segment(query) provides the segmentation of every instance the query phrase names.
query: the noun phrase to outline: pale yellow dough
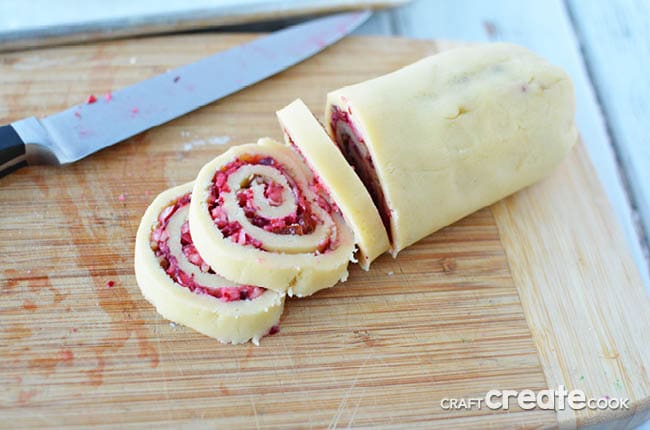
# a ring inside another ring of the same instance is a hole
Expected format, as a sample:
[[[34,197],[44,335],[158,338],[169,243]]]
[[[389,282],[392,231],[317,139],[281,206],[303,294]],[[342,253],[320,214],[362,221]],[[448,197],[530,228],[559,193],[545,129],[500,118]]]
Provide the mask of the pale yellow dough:
[[[190,228],[195,245],[204,260],[220,274],[239,283],[260,286],[300,297],[309,295],[347,279],[347,265],[353,257],[354,247],[353,233],[339,214],[329,214],[315,203],[317,198],[310,186],[313,180],[312,174],[296,153],[286,146],[269,139],[260,139],[257,144],[249,144],[233,147],[204,166],[199,173],[193,189],[193,197],[190,207]],[[320,220],[316,229],[309,235],[274,234],[252,224],[237,203],[236,192],[245,183],[257,176],[272,180],[283,186],[283,204],[278,207],[269,205],[260,190],[255,191],[255,201],[259,208],[259,213],[270,218],[286,215],[295,210],[295,200],[293,194],[287,186],[287,179],[274,168],[261,165],[245,166],[230,176],[228,183],[231,192],[225,193],[223,207],[230,221],[238,221],[248,235],[262,242],[265,250],[258,249],[251,245],[242,245],[223,235],[210,215],[207,202],[216,172],[238,158],[257,154],[271,157],[281,163],[288,171],[289,175],[304,192],[311,204],[313,212]],[[325,253],[318,253],[318,247],[329,235],[336,244],[335,248]]]
[[[222,301],[214,297],[195,293],[173,281],[162,268],[150,244],[152,231],[157,225],[159,216],[164,209],[172,204],[180,197],[192,191],[193,183],[188,183],[163,192],[153,201],[144,214],[137,233],[135,248],[135,272],[138,285],[144,297],[155,306],[158,313],[170,320],[184,325],[224,343],[238,344],[251,340],[257,344],[260,338],[267,334],[272,327],[278,323],[284,307],[285,295],[269,289],[256,299],[227,302]],[[175,212],[167,226],[171,236],[168,242],[181,267],[188,273],[193,273],[195,279],[202,285],[211,287],[232,286],[237,285],[217,275],[203,272],[186,260],[180,250],[180,227],[187,217],[188,207]]]
[[[309,110],[302,100],[298,99],[276,113],[285,133],[285,140],[288,145],[294,144],[304,158],[312,171],[316,173],[341,211],[344,218],[353,231],[359,251],[358,260],[360,265],[364,270],[368,270],[371,262],[380,255],[388,250],[390,246],[385,228],[370,196],[363,184],[318,121]]]
[[[572,84],[566,73],[522,47],[500,44],[479,44],[447,51],[425,59],[390,74],[365,82],[340,89],[329,94],[326,110],[326,122],[331,137],[336,135],[329,125],[334,105],[345,112],[350,108],[352,122],[367,145],[391,214],[390,223],[394,254],[429,234],[546,176],[557,166],[578,138],[574,122],[574,98]]]

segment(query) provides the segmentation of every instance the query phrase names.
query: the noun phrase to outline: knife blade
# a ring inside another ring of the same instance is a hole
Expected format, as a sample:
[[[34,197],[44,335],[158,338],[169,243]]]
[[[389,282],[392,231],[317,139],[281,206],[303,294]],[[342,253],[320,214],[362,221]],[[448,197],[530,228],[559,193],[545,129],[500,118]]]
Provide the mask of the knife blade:
[[[372,12],[364,11],[333,15],[308,21],[251,41],[113,92],[109,98],[99,98],[90,103],[82,103],[41,119],[30,117],[0,127],[0,177],[27,165],[42,164],[68,164],[79,160],[95,152],[197,109],[265,79],[310,57],[349,34],[368,18]]]

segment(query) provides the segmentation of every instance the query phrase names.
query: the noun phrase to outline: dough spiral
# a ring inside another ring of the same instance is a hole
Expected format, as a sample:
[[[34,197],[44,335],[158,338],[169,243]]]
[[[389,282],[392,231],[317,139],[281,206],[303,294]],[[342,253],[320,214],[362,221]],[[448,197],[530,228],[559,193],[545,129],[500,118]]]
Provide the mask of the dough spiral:
[[[159,313],[166,318],[189,327],[224,343],[242,343],[251,340],[257,344],[260,338],[275,330],[284,307],[285,294],[251,285],[238,285],[216,274],[196,250],[189,229],[187,220],[193,183],[188,183],[165,191],[156,197],[144,214],[137,233],[135,249],[135,271],[137,282],[145,298],[154,305]]]
[[[199,173],[193,189],[193,197],[190,207],[190,226],[197,248],[207,263],[224,276],[243,284],[259,285],[291,295],[306,296],[347,279],[347,263],[352,259],[354,248],[353,235],[337,208],[296,153],[287,146],[268,139],[262,139],[257,143],[233,147],[204,166]]]

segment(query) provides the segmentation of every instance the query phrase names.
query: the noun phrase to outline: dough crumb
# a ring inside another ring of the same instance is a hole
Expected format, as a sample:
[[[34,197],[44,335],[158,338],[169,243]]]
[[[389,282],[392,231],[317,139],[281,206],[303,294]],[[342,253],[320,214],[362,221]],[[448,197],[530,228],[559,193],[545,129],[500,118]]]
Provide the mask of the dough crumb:
[[[195,147],[208,145],[222,145],[227,144],[230,140],[230,136],[214,136],[207,139],[208,140],[198,139],[184,143],[183,147],[184,151],[190,151]],[[181,135],[187,137],[191,134],[182,130]]]
[[[229,136],[215,136],[208,139],[208,142],[213,145],[222,145],[227,143],[231,140]]]

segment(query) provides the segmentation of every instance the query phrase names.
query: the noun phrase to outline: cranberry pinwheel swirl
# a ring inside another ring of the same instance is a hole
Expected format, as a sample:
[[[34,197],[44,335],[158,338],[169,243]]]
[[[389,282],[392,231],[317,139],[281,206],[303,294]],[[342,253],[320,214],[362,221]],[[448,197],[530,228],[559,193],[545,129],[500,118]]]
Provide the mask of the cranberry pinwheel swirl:
[[[239,283],[255,285],[301,297],[332,286],[347,278],[347,266],[354,253],[354,237],[336,205],[318,184],[314,175],[295,152],[287,146],[268,139],[260,139],[257,144],[247,144],[233,147],[204,166],[199,173],[195,182],[190,210],[190,228],[197,248],[204,260],[220,274]]]
[[[285,294],[256,286],[237,284],[222,277],[204,260],[194,245],[193,236],[190,232],[187,219],[191,200],[192,182],[165,191],[156,197],[144,214],[137,233],[135,249],[135,272],[138,285],[145,298],[152,303],[163,317],[191,328],[225,343],[242,343],[251,340],[257,344],[259,339],[275,329],[283,310]]]

